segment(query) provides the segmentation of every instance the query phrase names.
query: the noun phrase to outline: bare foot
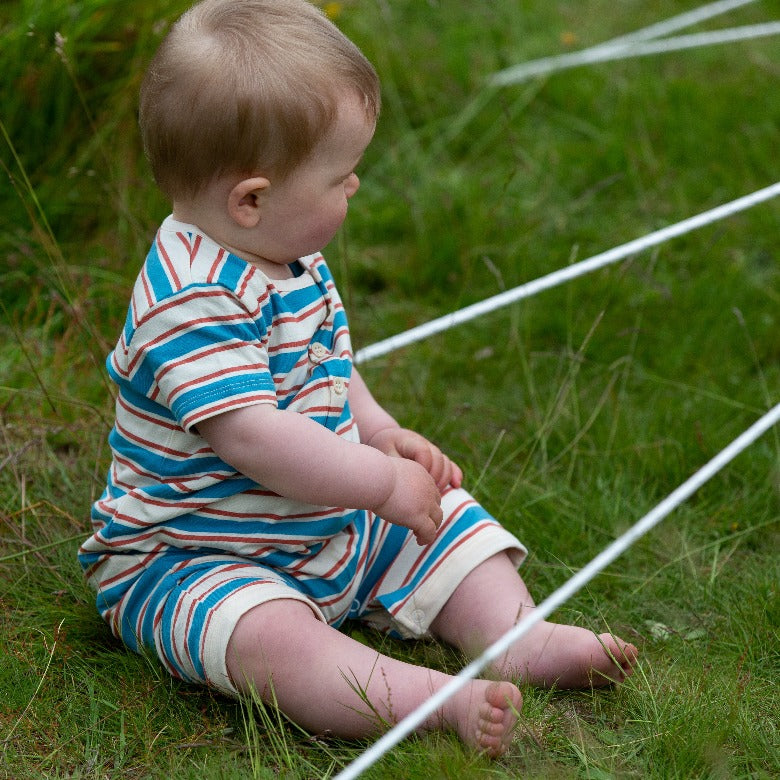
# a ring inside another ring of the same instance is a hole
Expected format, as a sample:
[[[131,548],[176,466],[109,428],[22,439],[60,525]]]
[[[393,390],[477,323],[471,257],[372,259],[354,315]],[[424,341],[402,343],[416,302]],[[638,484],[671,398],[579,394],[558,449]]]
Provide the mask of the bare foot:
[[[497,666],[496,670],[501,677],[518,676],[532,685],[565,689],[599,687],[622,681],[632,674],[638,655],[637,647],[607,633],[597,635],[586,629],[569,625],[541,622],[511,647],[504,659]]]
[[[439,728],[442,721],[454,729],[465,743],[493,757],[501,756],[511,743],[513,732],[522,703],[522,696],[518,688],[511,683],[475,680],[455,694],[443,705],[441,714],[436,722]]]

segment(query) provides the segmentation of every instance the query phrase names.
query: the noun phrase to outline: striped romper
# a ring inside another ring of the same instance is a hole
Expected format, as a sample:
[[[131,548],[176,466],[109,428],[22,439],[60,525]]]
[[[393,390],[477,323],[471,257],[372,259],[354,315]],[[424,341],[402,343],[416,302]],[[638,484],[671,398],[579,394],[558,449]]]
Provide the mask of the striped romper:
[[[338,627],[346,618],[357,618],[404,637],[422,636],[456,587],[476,565],[505,549],[519,566],[526,550],[462,489],[448,489],[441,499],[445,517],[434,543],[420,548],[408,529],[387,523],[369,511],[309,505],[274,494],[221,461],[196,431],[199,421],[244,406],[265,402],[306,415],[348,440],[360,441],[347,399],[352,366],[347,317],[322,255],[307,256],[292,264],[292,279],[269,279],[259,270],[215,243],[196,228],[168,217],[161,227],[135,284],[124,329],[106,365],[118,388],[115,423],[109,438],[112,454],[106,488],[92,510],[93,535],[79,548],[79,559],[89,583],[97,592],[97,608],[115,635],[133,650],[152,649],[173,676],[236,694],[225,665],[226,646],[240,617],[254,607],[273,599],[288,598],[305,602],[319,619]]]

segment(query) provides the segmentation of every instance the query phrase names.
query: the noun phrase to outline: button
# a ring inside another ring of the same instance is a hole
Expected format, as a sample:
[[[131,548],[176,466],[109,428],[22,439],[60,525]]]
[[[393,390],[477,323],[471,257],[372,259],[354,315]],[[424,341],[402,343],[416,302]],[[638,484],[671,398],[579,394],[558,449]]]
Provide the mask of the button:
[[[321,342],[317,342],[311,345],[311,352],[314,357],[318,358],[322,358],[328,353],[327,349]]]
[[[333,381],[333,387],[336,394],[340,395],[344,393],[346,389],[346,385],[345,380],[341,377],[335,377]]]
[[[426,616],[424,611],[420,609],[416,609],[411,613],[411,617],[415,624],[421,629],[424,625]]]

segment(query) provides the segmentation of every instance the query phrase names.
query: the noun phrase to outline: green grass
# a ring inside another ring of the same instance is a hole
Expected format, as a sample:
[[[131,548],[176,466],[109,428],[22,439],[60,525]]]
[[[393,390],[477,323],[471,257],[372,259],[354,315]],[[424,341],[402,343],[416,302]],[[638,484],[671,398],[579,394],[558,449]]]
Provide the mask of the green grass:
[[[67,5],[24,0],[0,3],[0,158],[3,168],[0,207],[0,776],[12,778],[310,778],[331,776],[366,747],[303,733],[269,708],[231,700],[169,679],[154,660],[126,652],[99,619],[75,561],[77,542],[87,534],[89,505],[102,488],[112,404],[102,365],[123,320],[128,292],[165,204],[149,180],[133,119],[138,81],[164,27],[187,3],[90,1]],[[520,61],[597,43],[696,6],[696,2],[470,3],[370,0],[343,5],[338,21],[376,63],[384,86],[384,111],[346,227],[327,253],[349,305],[356,348],[775,182],[780,136],[777,38],[581,68],[501,90],[484,89],[487,74]],[[463,465],[474,493],[530,547],[523,577],[541,600],[780,399],[780,274],[776,249],[780,212],[772,201],[550,292],[363,365],[362,372],[390,412],[437,441]],[[554,615],[601,631],[607,627],[641,646],[639,672],[619,690],[560,694],[528,689],[517,738],[507,755],[495,764],[468,752],[448,734],[406,740],[365,774],[371,778],[768,778],[778,776],[780,436],[776,429],[758,441]],[[436,644],[396,642],[354,625],[355,636],[400,657],[455,672],[464,660]],[[777,16],[778,3],[755,3],[704,26],[747,25]]]

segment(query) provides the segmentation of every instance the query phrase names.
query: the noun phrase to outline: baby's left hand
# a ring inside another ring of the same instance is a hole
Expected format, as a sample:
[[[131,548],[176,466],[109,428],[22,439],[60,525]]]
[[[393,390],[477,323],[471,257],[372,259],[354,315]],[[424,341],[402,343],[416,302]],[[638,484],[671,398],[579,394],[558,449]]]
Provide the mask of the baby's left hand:
[[[420,434],[408,429],[391,427],[383,429],[374,434],[371,439],[366,443],[390,456],[406,458],[417,462],[426,469],[441,492],[448,486],[458,488],[462,485],[463,474],[461,468],[456,464],[435,445]]]

